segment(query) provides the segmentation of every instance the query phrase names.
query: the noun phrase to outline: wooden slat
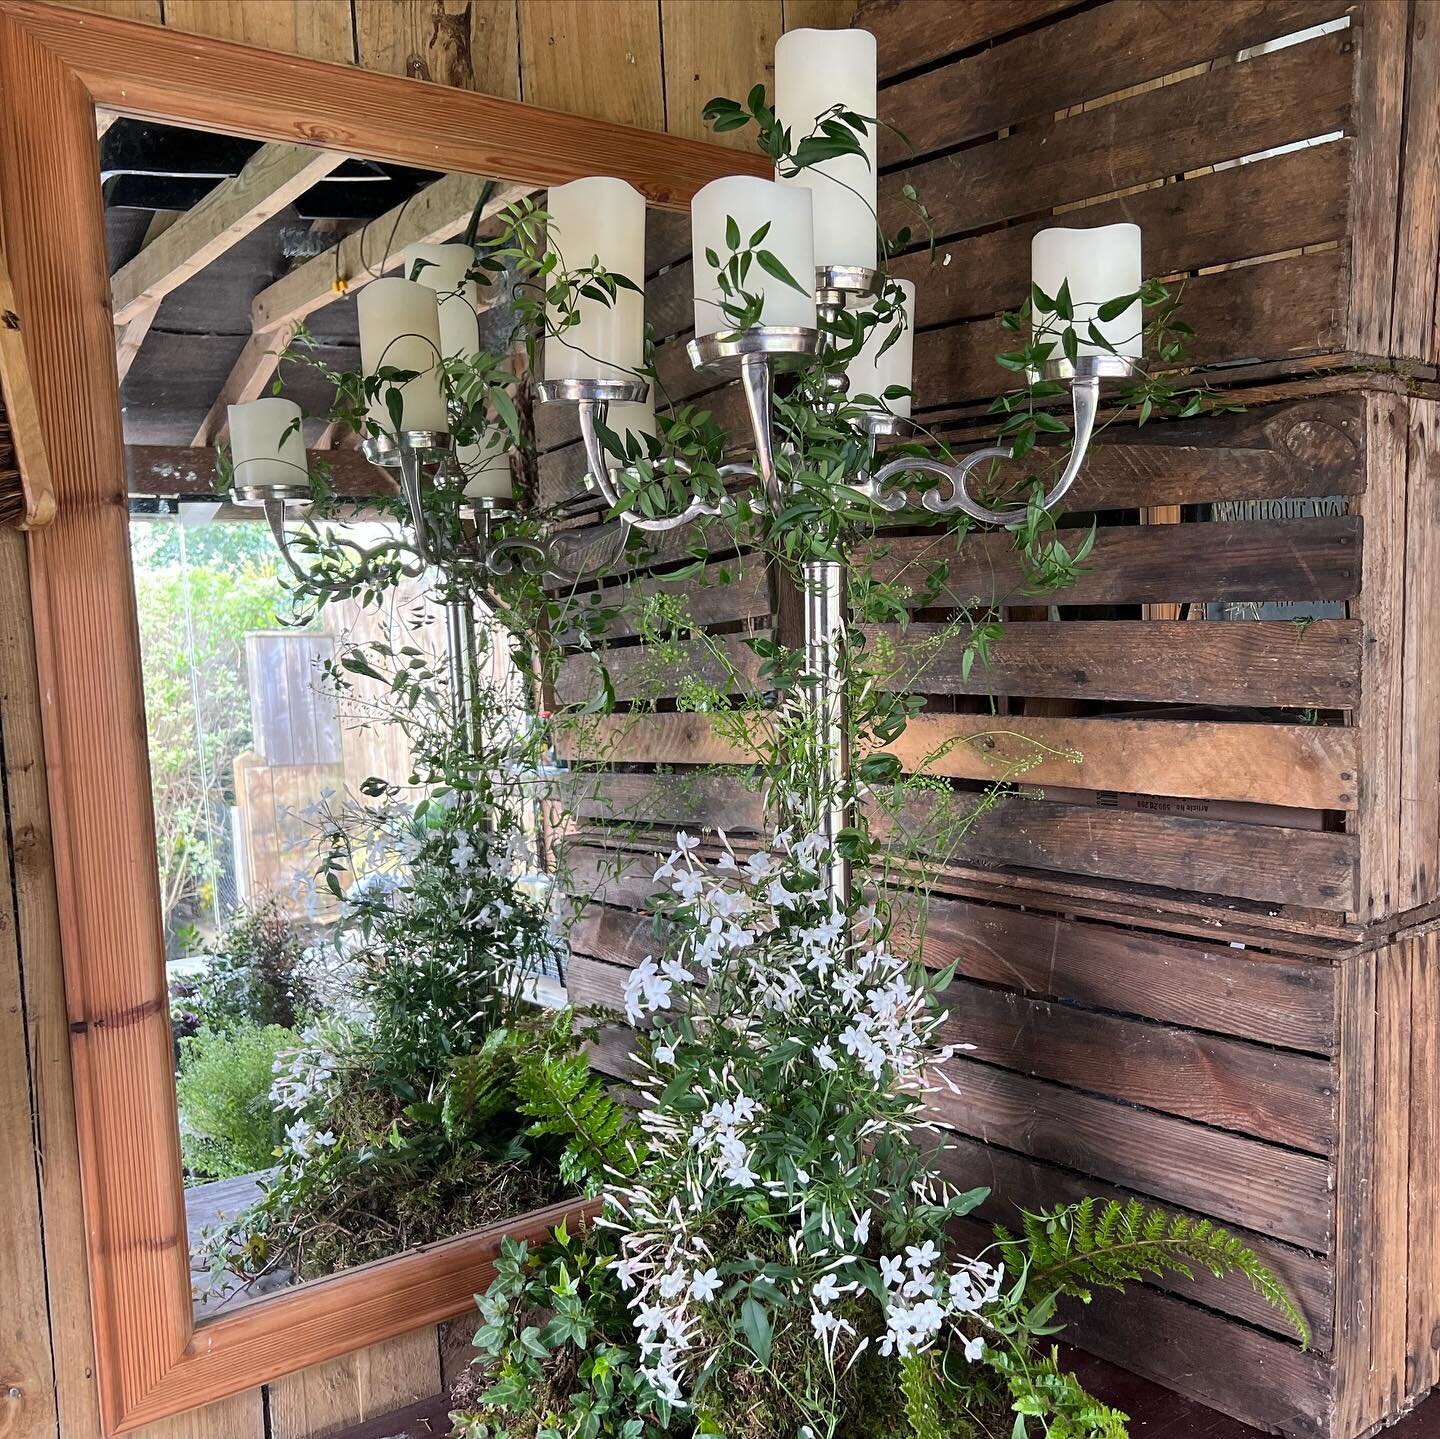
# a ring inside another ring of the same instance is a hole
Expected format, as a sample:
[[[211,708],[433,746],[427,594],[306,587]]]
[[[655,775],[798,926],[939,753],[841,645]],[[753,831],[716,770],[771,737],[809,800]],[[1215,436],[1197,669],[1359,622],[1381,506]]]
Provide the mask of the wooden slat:
[[[1065,605],[1128,604],[1182,601],[1344,600],[1360,593],[1361,525],[1356,517],[1340,516],[1262,524],[1222,524],[1107,528],[1101,528],[1080,575],[1056,596]],[[942,559],[949,560],[949,575],[937,604],[1002,604],[1023,601],[1023,571],[1009,534],[984,533],[967,536],[957,549],[951,541],[929,537],[885,541],[873,563],[875,578],[921,586],[929,569]]]
[[[721,96],[743,100],[754,84],[762,83],[773,92],[773,54],[775,42],[784,27],[781,0],[729,0],[722,25],[713,7],[685,3],[662,5],[665,118],[669,132],[700,139],[713,138],[700,113],[710,99]],[[746,149],[754,145],[754,131],[748,129],[714,136],[716,142]]]
[[[578,783],[572,803],[576,819],[724,830],[737,833],[755,833],[765,826],[764,806],[758,789],[737,777],[721,775],[675,775],[615,774],[598,777],[586,776]]]
[[[1360,625],[1354,620],[1315,620],[1304,627],[1281,621],[1196,623],[1183,621],[1070,621],[1008,625],[965,677],[962,661],[966,646],[964,634],[938,643],[946,626],[915,623],[898,632],[871,625],[863,630],[873,642],[894,644],[897,672],[886,685],[933,694],[1015,695],[1219,705],[1338,708],[1354,708],[1360,692]]]
[[[397,4],[392,0],[354,0],[353,11],[359,64],[367,70],[406,75],[450,86],[518,99],[521,94],[516,6],[512,0],[441,0],[427,4]]]
[[[1124,1201],[1140,1196],[990,1144],[947,1132],[943,1138],[947,1148],[937,1159],[942,1173],[962,1190],[988,1184],[992,1194],[977,1212],[980,1218],[1016,1230],[1020,1210],[1034,1211],[1091,1197]],[[1311,1327],[1313,1347],[1321,1353],[1328,1352],[1333,1325],[1333,1276],[1327,1261],[1301,1250],[1243,1231],[1240,1235],[1294,1296]],[[1218,1280],[1203,1271],[1192,1282],[1178,1276],[1155,1281],[1159,1287],[1293,1339],[1294,1333],[1287,1323],[1240,1274]]]
[[[1362,919],[1375,919],[1400,908],[1402,860],[1397,820],[1402,810],[1402,719],[1405,570],[1405,480],[1408,404],[1404,397],[1382,394],[1367,397],[1367,449],[1370,480],[1366,493],[1353,505],[1365,525],[1362,583],[1349,612],[1364,625],[1365,672],[1361,702],[1356,718],[1363,745],[1361,803],[1356,828],[1360,842],[1360,887],[1357,912]]]
[[[903,162],[909,154],[945,148],[1040,117],[1048,119],[1059,110],[1169,75],[1215,57],[1231,58],[1242,49],[1344,15],[1347,0],[1224,0],[1187,8],[1183,20],[1166,0],[1112,0],[1097,11],[1062,17],[1032,32],[886,88],[881,110],[906,140],[882,131],[881,164]],[[1213,144],[1226,143],[1213,125],[1209,133]]]
[[[215,449],[209,446],[195,447],[147,445],[126,445],[125,450],[127,492],[132,495],[180,498],[224,497]],[[308,450],[307,463],[329,465],[335,495],[344,499],[386,497],[397,493],[396,483],[387,472],[369,463],[359,450]]]
[[[269,1439],[321,1439],[434,1394],[441,1384],[439,1352],[434,1326],[405,1334],[274,1381],[269,1387]]]
[[[31,348],[22,320],[23,308],[17,298],[6,261],[3,238],[0,238],[0,401],[20,474],[23,502],[20,519],[21,527],[34,528],[49,524],[56,512],[56,493],[31,366]]]
[[[673,647],[633,646],[592,654],[575,654],[562,661],[556,680],[556,697],[566,704],[579,703],[599,690],[601,664],[608,673],[617,701],[672,699],[684,685],[694,682],[726,686],[736,693],[749,693],[758,682],[760,661],[742,636],[720,636],[702,645],[699,641],[679,642]]]
[[[335,170],[348,157],[342,152],[297,145],[275,144],[260,147],[235,177],[222,181],[155,240],[145,246],[111,278],[114,323],[125,325],[170,293]]]
[[[1124,812],[1015,797],[980,816],[967,831],[957,863],[979,869],[990,867],[1033,869],[1053,875],[1086,875],[1173,890],[1330,910],[1345,910],[1354,905],[1357,844],[1355,835],[1241,824],[1168,815]],[[914,838],[935,801],[916,799],[908,806],[902,827]],[[896,822],[882,817],[882,827]]]
[[[1241,358],[1276,359],[1331,351],[1343,347],[1348,289],[1348,260],[1338,248],[1200,276],[1184,282],[1181,314],[1198,332],[1187,357],[1197,364],[1229,363]],[[987,318],[916,335],[914,401],[918,408],[948,406],[1014,389],[1014,375],[996,364],[995,355],[1016,349],[1015,336]]]
[[[1409,1393],[1423,1393],[1440,1379],[1440,1347],[1434,1342],[1440,1320],[1440,1248],[1434,1241],[1440,1226],[1440,1172],[1431,1157],[1440,1151],[1440,934],[1433,930],[1411,941],[1409,1010],[1411,1023],[1408,1146],[1416,1161],[1410,1168],[1408,1231],[1407,1368]]]
[[[557,750],[562,759],[652,764],[752,764],[758,761],[758,745],[768,729],[764,720],[754,716],[730,715],[724,734],[717,730],[714,716],[700,713],[648,714],[613,714],[579,721],[557,736]],[[731,737],[737,729],[754,738],[754,744]]]
[[[1350,113],[1352,76],[1351,39],[1343,33],[1329,35],[1239,64],[1230,65],[1075,116],[1027,125],[1013,134],[881,178],[879,209],[887,233],[908,222],[901,187],[911,183],[923,198],[942,237],[1086,199],[1345,128]]]
[[[659,5],[646,0],[608,0],[603,24],[595,24],[591,7],[582,0],[528,0],[519,10],[522,73],[528,103],[612,120],[650,130],[664,130],[665,122]]]
[[[1329,965],[1140,933],[1117,927],[1080,923],[1056,916],[930,896],[926,908],[922,948],[926,964],[937,969],[956,962],[958,974],[969,979],[1016,988],[1025,994],[1143,1016],[1149,1019],[1315,1053],[1330,1053],[1335,1039],[1335,972]]]
[[[959,6],[952,0],[869,0],[857,11],[854,23],[876,34],[879,74],[883,80],[905,70],[937,60],[1025,26],[1039,23],[1077,7],[1083,0],[968,0]]]
[[[1356,802],[1356,769],[1359,747],[1356,731],[1337,727],[1264,725],[1111,718],[1056,719],[928,714],[914,718],[899,739],[887,747],[909,771],[979,780],[1022,779],[1027,784],[1080,785],[1097,789],[1235,800],[1322,809],[1354,809]]]
[[[457,173],[443,176],[408,201],[343,239],[339,244],[295,268],[262,290],[251,303],[251,321],[256,333],[270,331],[303,318],[337,299],[334,287],[337,277],[346,284],[348,294],[401,264],[404,249],[413,243],[443,243],[463,233],[486,181],[472,174]],[[531,191],[529,185],[498,185],[481,215],[491,216]]]
[[[941,1120],[980,1140],[1004,1144],[1040,1159],[1084,1172],[1309,1249],[1330,1251],[1333,1207],[1326,1161],[1315,1157],[1295,1154],[1259,1141],[1125,1105],[979,1063],[953,1059],[947,1069],[959,1093],[938,1087],[927,1102]]]
[[[164,19],[167,27],[277,51],[293,52],[314,59],[346,64],[355,62],[350,7],[346,0],[248,0],[237,6],[215,5],[209,0],[164,0]]]
[[[1331,1367],[1321,1356],[1300,1351],[1297,1346],[1228,1322],[1202,1308],[1163,1294],[1134,1290],[1123,1295],[1100,1294],[1082,1311],[1070,1313],[1072,1337],[1081,1347],[1266,1431],[1278,1431],[1303,1439],[1328,1439],[1331,1434]]]
[[[692,623],[705,626],[768,616],[768,601],[763,572],[757,565],[730,560],[712,564],[683,582],[666,581],[657,577],[646,577],[575,597],[564,609],[556,631],[562,642],[568,642],[563,630],[567,616],[596,602],[606,606],[624,607],[624,612],[616,614],[606,635],[611,640],[638,634],[642,620],[636,611],[637,604],[649,595],[664,594],[676,597]]]
[[[1437,274],[1440,270],[1440,106],[1434,102],[1440,91],[1440,27],[1424,6],[1415,6],[1409,38],[1409,68],[1406,90],[1399,227],[1390,334],[1391,352],[1398,356],[1433,361],[1440,358],[1440,337],[1437,333]],[[1361,35],[1362,47],[1372,39],[1368,23]],[[1377,137],[1381,143],[1394,140],[1392,119],[1390,132]],[[1389,96],[1384,114],[1389,121]]]
[[[262,397],[268,389],[290,344],[293,332],[288,324],[271,331],[256,331],[246,341],[214,400],[201,421],[191,441],[192,446],[210,446],[222,440],[228,435],[228,411],[230,406],[250,403]]]
[[[1334,1083],[1329,1060],[1289,1054],[1244,1041],[1030,998],[961,979],[947,990],[942,1000],[950,1014],[944,1033],[945,1043],[974,1044],[973,1058],[1001,1067],[1316,1154],[1334,1153]]]
[[[1340,239],[1346,234],[1347,192],[1354,141],[1337,141],[1129,194],[1076,211],[1070,219],[1089,228],[1127,220],[1142,227],[1145,273],[1162,276],[1192,273],[1202,268]],[[1056,223],[1055,216],[1044,216],[938,245],[933,266],[928,248],[898,259],[894,272],[917,283],[917,324],[928,328],[1017,308],[1029,292],[1031,241],[1035,233]]]
[[[1405,111],[1404,93],[1411,5],[1370,3],[1355,8],[1349,42],[1358,50],[1352,111],[1357,147],[1350,202],[1353,263],[1352,296],[1347,347],[1364,354],[1390,354],[1393,307],[1396,301],[1396,249]],[[1422,106],[1435,104],[1433,93],[1418,98]],[[1430,242],[1416,236],[1422,247]]]
[[[1408,407],[1405,504],[1404,605],[1400,686],[1401,726],[1397,906],[1416,908],[1440,894],[1440,695],[1434,678],[1440,671],[1440,627],[1434,622],[1440,603],[1440,510],[1435,494],[1440,485],[1440,407],[1433,401],[1411,400]]]
[[[269,1439],[265,1418],[265,1405],[263,1392],[257,1387],[204,1406],[145,1426],[141,1433],[143,1439]]]

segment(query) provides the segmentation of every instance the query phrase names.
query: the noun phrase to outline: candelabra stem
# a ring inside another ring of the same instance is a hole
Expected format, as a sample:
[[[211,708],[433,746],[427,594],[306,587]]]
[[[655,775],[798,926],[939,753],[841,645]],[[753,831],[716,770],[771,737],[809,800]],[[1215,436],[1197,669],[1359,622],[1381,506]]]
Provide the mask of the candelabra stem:
[[[419,558],[426,564],[430,563],[428,540],[423,504],[422,477],[422,465],[420,453],[413,445],[402,442],[398,448],[399,467],[402,492],[411,516],[415,538],[415,549]]]
[[[825,880],[833,905],[845,909],[851,897],[850,863],[837,850],[840,832],[850,823],[847,802],[850,769],[848,705],[844,682],[844,647],[846,643],[847,582],[845,565],[837,560],[811,560],[803,565],[805,668],[813,682],[802,692],[818,754],[818,792],[824,797],[815,823],[829,856]]]
[[[762,353],[746,353],[741,358],[741,378],[756,447],[757,466],[772,513],[779,513],[783,504],[774,457],[773,430],[773,370],[768,356]]]
[[[474,732],[476,688],[475,679],[477,659],[475,647],[475,618],[473,606],[469,600],[450,600],[445,608],[448,680],[451,717],[456,733],[462,737],[469,748],[474,749],[478,738]]]

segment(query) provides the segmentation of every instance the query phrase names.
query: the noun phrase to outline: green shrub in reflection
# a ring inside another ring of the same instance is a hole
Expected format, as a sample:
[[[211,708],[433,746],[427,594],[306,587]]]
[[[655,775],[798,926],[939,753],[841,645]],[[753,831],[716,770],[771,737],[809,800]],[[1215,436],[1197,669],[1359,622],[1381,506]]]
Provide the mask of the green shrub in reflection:
[[[202,1180],[231,1178],[273,1166],[279,1127],[270,1094],[277,1056],[294,1047],[298,1037],[294,1030],[283,1026],[242,1023],[220,1031],[204,1028],[179,1042],[180,1061],[177,1095],[181,1124],[182,1159],[190,1176]]]

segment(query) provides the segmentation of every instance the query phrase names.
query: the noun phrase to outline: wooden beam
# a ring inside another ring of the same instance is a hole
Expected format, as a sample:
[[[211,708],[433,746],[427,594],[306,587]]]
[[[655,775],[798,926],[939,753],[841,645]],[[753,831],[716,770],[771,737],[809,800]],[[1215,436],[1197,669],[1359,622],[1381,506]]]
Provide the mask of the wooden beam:
[[[133,496],[188,498],[224,495],[214,448],[150,445],[126,445],[125,450],[127,493]],[[307,459],[312,465],[322,463],[331,466],[333,490],[341,499],[393,495],[397,488],[385,471],[369,463],[360,451],[352,449],[308,450]]]
[[[348,158],[344,153],[288,144],[263,145],[236,176],[221,183],[171,227],[158,242],[146,246],[112,277],[112,304],[116,325],[129,323],[333,171]]]
[[[256,331],[245,344],[221,390],[199,426],[192,442],[196,446],[210,445],[224,438],[228,431],[228,409],[231,405],[251,402],[261,397],[274,374],[290,341],[292,330],[287,326],[274,331]]]
[[[252,325],[257,332],[270,331],[303,318],[400,264],[403,248],[414,243],[444,243],[463,232],[486,181],[474,175],[448,174],[411,198],[268,286],[252,302]],[[505,206],[531,193],[533,185],[498,184],[481,212],[482,221],[499,213]]]
[[[159,300],[141,310],[126,324],[116,329],[117,379],[123,383],[139,352],[158,313]],[[187,212],[172,210],[156,210],[153,215],[142,242],[140,254],[152,245]]]

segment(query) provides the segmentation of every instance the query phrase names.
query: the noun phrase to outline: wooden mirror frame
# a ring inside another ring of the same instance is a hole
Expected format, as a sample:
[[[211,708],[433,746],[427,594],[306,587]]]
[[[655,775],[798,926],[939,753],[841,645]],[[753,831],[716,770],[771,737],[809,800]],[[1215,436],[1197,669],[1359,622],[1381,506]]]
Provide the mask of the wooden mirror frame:
[[[597,173],[625,177],[659,207],[683,208],[698,187],[726,173],[769,173],[763,159],[716,146],[469,92],[21,0],[0,0],[0,215],[57,490],[58,518],[29,536],[29,557],[71,1044],[101,1411],[107,1434],[122,1432],[466,1310],[489,1279],[503,1224],[307,1284],[197,1325],[193,1317],[136,614],[129,555],[126,481],[94,109],[98,106],[161,122],[333,149],[415,167],[546,186]],[[526,1229],[539,1232],[569,1205],[534,1214]]]

